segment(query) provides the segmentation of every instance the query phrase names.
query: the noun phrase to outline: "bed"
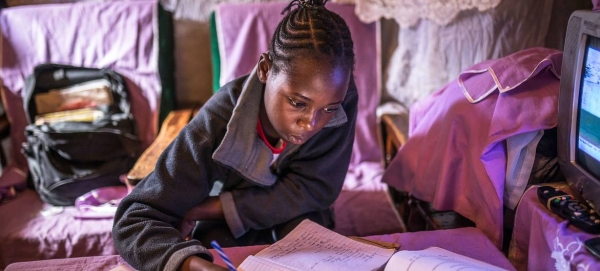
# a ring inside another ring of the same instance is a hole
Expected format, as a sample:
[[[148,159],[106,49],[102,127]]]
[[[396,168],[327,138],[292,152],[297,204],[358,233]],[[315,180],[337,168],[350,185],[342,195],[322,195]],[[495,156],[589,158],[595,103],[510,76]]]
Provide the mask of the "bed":
[[[2,37],[0,76],[2,80],[2,98],[11,126],[10,141],[12,148],[10,152],[8,165],[1,170],[0,186],[11,195],[11,199],[0,202],[0,218],[3,222],[0,232],[0,269],[13,262],[57,258],[106,255],[116,254],[111,238],[112,218],[90,218],[80,209],[73,207],[56,207],[43,203],[35,191],[25,187],[27,167],[25,159],[19,148],[24,140],[24,128],[27,123],[22,102],[24,78],[32,72],[34,66],[47,62],[98,68],[110,67],[124,76],[130,92],[132,108],[141,141],[145,147],[150,145],[157,133],[159,100],[162,88],[158,70],[157,1],[149,0],[133,1],[102,1],[24,6],[5,8],[0,12],[0,22]]]

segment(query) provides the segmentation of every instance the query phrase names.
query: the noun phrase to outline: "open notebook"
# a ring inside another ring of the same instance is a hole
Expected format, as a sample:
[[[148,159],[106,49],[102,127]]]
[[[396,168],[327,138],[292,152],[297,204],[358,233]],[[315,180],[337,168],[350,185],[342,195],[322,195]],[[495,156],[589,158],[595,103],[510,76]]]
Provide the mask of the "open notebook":
[[[304,220],[291,232],[281,240],[259,252],[255,256],[249,255],[236,270],[241,271],[252,271],[327,270],[373,270],[396,271],[407,271],[411,270],[422,271],[434,270],[439,271],[456,271],[479,270],[499,271],[504,269],[437,247],[431,247],[423,250],[413,251],[402,251],[398,252],[393,248],[388,248],[377,245],[368,244],[340,235],[309,220]]]
[[[238,268],[238,271],[246,271],[295,270],[376,270],[385,265],[396,250],[392,248],[385,248],[357,241],[334,232],[320,225],[309,220],[305,220],[281,240],[259,252],[254,256],[247,257]]]
[[[401,251],[394,254],[386,265],[384,271],[407,271],[412,270],[427,271],[429,270],[444,271],[501,271],[506,269],[497,267],[481,261],[468,257],[437,247],[431,247],[423,250],[413,251]]]

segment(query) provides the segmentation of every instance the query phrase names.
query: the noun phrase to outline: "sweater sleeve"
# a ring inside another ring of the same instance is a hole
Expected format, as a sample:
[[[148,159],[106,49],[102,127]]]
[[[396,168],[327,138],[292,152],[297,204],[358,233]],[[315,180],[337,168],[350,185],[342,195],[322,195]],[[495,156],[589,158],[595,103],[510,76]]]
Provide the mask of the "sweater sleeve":
[[[215,144],[219,144],[214,139],[223,135],[227,117],[227,107],[231,107],[231,102],[227,100],[227,92],[216,94],[184,128],[160,156],[153,172],[143,180],[121,201],[116,213],[113,228],[113,237],[117,251],[130,265],[139,270],[176,270],[187,257],[196,255],[211,261],[213,260],[212,256],[198,240],[185,240],[177,228],[186,212],[206,199],[214,182],[218,177],[219,172],[211,157]]]
[[[268,187],[255,186],[222,193],[220,198],[226,220],[234,236],[239,237],[250,229],[264,229],[286,222],[305,213],[324,210],[330,207],[339,195],[348,169],[353,146],[358,94],[354,91],[349,91],[343,106],[348,118],[346,123],[338,127],[325,128],[299,148],[298,152],[292,155],[289,165],[281,172],[277,182],[273,185]]]
[[[121,201],[116,213],[113,230],[113,237],[117,251],[126,261],[138,270],[175,270],[188,256],[197,255],[206,259],[212,260],[212,256],[200,242],[195,240],[185,241],[177,227],[188,209],[198,204],[208,196],[209,190],[209,182],[196,180],[206,180],[206,174],[198,168],[199,155],[192,153],[190,147],[190,142],[201,142],[200,138],[194,137],[192,132],[186,127],[159,158],[155,170],[136,186],[129,195]]]

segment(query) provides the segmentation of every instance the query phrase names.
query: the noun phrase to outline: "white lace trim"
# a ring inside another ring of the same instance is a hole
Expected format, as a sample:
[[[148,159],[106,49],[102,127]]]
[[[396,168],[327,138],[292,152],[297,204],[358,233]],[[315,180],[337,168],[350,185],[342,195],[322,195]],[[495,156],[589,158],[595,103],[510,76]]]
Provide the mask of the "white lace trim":
[[[379,20],[381,18],[394,19],[403,29],[414,25],[421,19],[428,19],[441,25],[446,25],[452,21],[460,11],[472,9],[476,9],[480,11],[485,11],[489,9],[495,8],[502,0],[331,0],[337,3],[356,4],[355,12],[361,21],[369,23]]]
[[[566,245],[562,244],[559,239],[560,233],[560,229],[557,229],[556,236],[553,241],[553,246],[551,256],[555,261],[555,267],[557,271],[569,271],[573,270],[570,265],[573,263],[575,255],[581,250],[583,249],[584,244],[578,239]],[[575,270],[582,271],[589,271],[589,264],[584,264],[580,263],[575,266]]]
[[[161,3],[166,10],[172,12],[175,19],[184,19],[201,22],[208,22],[211,12],[215,9],[218,4],[227,3],[248,3],[269,2],[280,1],[278,0],[160,0]]]

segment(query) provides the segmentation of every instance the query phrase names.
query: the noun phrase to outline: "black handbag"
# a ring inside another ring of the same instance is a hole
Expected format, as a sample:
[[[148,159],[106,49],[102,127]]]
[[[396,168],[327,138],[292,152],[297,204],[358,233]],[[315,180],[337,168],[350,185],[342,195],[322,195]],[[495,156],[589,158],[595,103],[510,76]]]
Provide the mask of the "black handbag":
[[[25,128],[26,142],[21,146],[28,163],[30,181],[45,203],[60,206],[73,205],[77,197],[97,188],[122,184],[118,177],[130,170],[139,156],[140,150],[140,141],[137,136],[135,121],[130,111],[127,88],[121,75],[110,69],[100,69],[51,64],[43,64],[36,67],[31,75],[27,77],[24,90],[26,97],[24,105],[29,124]],[[36,96],[47,92],[101,79],[107,80],[112,103],[92,107],[101,115],[86,121],[59,120],[36,123],[36,118],[40,116]]]

